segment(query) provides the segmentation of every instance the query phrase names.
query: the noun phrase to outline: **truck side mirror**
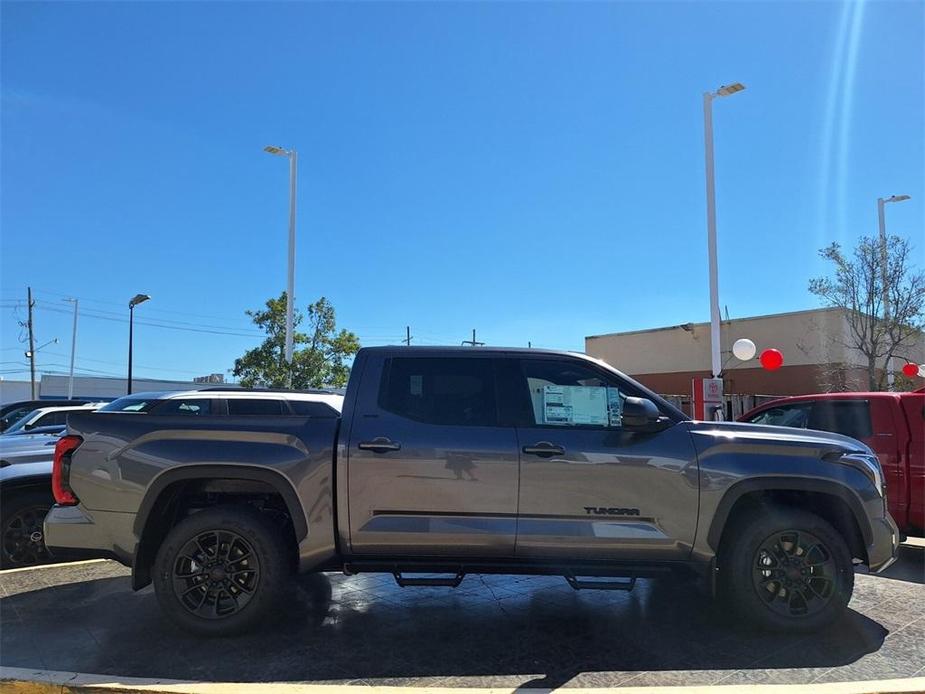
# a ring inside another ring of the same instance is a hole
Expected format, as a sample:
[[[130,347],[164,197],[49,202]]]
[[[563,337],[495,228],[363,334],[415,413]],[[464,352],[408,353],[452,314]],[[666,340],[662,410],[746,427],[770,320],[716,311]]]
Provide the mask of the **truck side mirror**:
[[[648,398],[627,396],[623,402],[622,415],[622,427],[627,431],[656,432],[664,429],[667,422],[661,421],[661,414],[657,406]]]

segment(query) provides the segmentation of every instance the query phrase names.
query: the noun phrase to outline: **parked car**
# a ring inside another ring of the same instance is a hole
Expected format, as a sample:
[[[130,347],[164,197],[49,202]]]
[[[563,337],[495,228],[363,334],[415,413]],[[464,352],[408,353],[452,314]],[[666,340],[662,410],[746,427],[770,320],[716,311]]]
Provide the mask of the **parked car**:
[[[63,423],[53,426],[12,428],[0,436],[0,468],[17,464],[17,470],[4,471],[0,478],[0,494],[2,498],[2,512],[0,516],[0,537],[4,538],[0,552],[0,568],[25,566],[50,560],[41,531],[41,522],[54,500],[51,491],[53,453],[58,436],[32,436],[34,432],[56,429],[59,435],[64,429]],[[204,414],[239,415],[283,415],[337,417],[343,402],[343,395],[320,390],[308,392],[210,388],[191,391],[140,393],[124,397],[100,407],[99,411],[144,413],[154,415],[178,415],[187,416]],[[27,419],[34,424],[36,419],[31,413]],[[35,517],[39,519],[37,530],[34,524]]]
[[[73,412],[99,409],[103,403],[88,403],[81,405],[43,407],[36,409],[24,415],[5,430],[2,435],[8,435],[26,432],[49,426],[64,425],[69,414]]]
[[[562,575],[574,589],[632,589],[637,578],[684,570],[701,576],[744,617],[760,627],[806,631],[825,627],[842,614],[852,593],[855,561],[878,572],[894,561],[899,532],[886,510],[881,467],[869,446],[839,434],[736,423],[695,422],[658,395],[600,361],[578,354],[537,350],[396,347],[362,349],[356,355],[340,418],[163,416],[105,413],[72,415],[55,451],[53,486],[56,502],[44,524],[48,545],[114,558],[130,567],[135,590],[152,582],[162,609],[178,626],[199,634],[222,635],[250,629],[282,600],[294,570],[392,573],[400,586],[458,586],[467,572]]]
[[[38,434],[50,434],[59,435],[64,432],[66,425],[62,423],[60,424],[39,426],[27,429],[22,429],[11,432],[5,432],[0,435],[0,442],[17,438],[34,436]]]
[[[115,400],[100,409],[104,412],[134,412],[164,415],[284,415],[335,416],[341,412],[344,396],[328,390],[315,390],[303,391],[209,387],[190,391],[154,392],[133,394]]]
[[[39,400],[19,401],[7,403],[0,407],[0,432],[5,431],[9,426],[36,409],[44,407],[69,406],[85,404],[88,400],[78,399],[62,399],[54,400],[49,399],[45,400]]]
[[[62,432],[52,433],[30,433],[7,436],[0,436],[0,467],[22,462],[34,462],[40,460],[45,460],[50,464],[53,458],[54,447]]]
[[[879,458],[886,480],[889,511],[903,533],[919,536],[925,535],[925,388],[912,392],[861,392],[816,394],[783,398],[765,403],[744,414],[738,421],[813,429],[840,433],[862,441],[874,451]]]
[[[11,463],[5,459],[0,468],[0,569],[24,567],[48,562],[52,560],[44,542],[43,521],[54,502],[50,487],[50,471],[52,467],[50,456],[35,460],[22,459]],[[53,457],[53,446],[45,454]],[[57,437],[52,437],[52,443],[57,442]]]

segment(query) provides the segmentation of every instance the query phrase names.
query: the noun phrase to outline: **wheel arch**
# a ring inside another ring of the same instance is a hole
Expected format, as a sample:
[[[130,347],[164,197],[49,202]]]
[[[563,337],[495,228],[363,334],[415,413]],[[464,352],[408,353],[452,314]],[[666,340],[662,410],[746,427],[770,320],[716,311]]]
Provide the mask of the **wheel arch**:
[[[798,507],[821,516],[830,523],[843,535],[851,550],[853,555],[867,562],[867,547],[873,540],[873,532],[861,501],[850,488],[835,481],[794,477],[769,477],[744,480],[730,487],[723,496],[713,517],[707,536],[707,542],[714,551],[718,552],[730,528],[734,526],[737,516],[768,503],[778,505]]]
[[[134,555],[132,570],[132,587],[137,590],[149,584],[151,579],[151,567],[161,540],[171,526],[165,517],[172,513],[180,495],[192,484],[203,490],[235,493],[250,492],[274,493],[281,498],[291,521],[296,545],[308,535],[308,526],[301,502],[291,482],[280,473],[272,469],[250,465],[207,464],[181,467],[166,471],[154,479],[147,489],[135,519],[133,529],[138,541]]]

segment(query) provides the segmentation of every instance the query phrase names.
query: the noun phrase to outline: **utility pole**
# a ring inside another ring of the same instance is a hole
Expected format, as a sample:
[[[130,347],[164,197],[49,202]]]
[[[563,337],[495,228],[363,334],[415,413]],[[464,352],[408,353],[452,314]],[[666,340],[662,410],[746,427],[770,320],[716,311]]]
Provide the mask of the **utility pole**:
[[[34,303],[32,297],[31,287],[27,287],[27,294],[28,316],[29,350],[28,354],[30,362],[31,394],[31,399],[36,400],[35,367],[34,334],[33,321],[33,311]]]
[[[406,346],[410,346],[412,337],[410,331],[410,326],[406,326],[406,337],[404,340],[404,344],[405,342]]]
[[[476,329],[472,329],[472,339],[468,341],[462,341],[461,344],[464,345],[469,345],[474,347],[477,346],[482,346],[486,343],[476,341]]]
[[[76,343],[78,319],[78,311],[79,299],[66,299],[64,301],[73,302],[74,308],[72,334],[72,342],[70,360],[70,368],[67,400],[73,399],[74,381],[74,373],[76,349]]]

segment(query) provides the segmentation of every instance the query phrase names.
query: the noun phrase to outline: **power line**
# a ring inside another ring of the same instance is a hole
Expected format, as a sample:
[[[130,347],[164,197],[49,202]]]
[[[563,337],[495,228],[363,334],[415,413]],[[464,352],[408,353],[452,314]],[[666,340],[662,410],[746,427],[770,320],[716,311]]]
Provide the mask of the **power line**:
[[[105,300],[74,296],[73,294],[67,294],[38,288],[37,292],[41,294],[48,294],[59,297],[66,298],[76,298],[83,302],[113,306],[124,308],[126,304],[109,300]],[[227,316],[220,316],[201,314],[190,312],[156,308],[147,308],[145,312],[152,313],[163,313],[201,318],[206,318],[218,320],[234,320],[234,318]]]

